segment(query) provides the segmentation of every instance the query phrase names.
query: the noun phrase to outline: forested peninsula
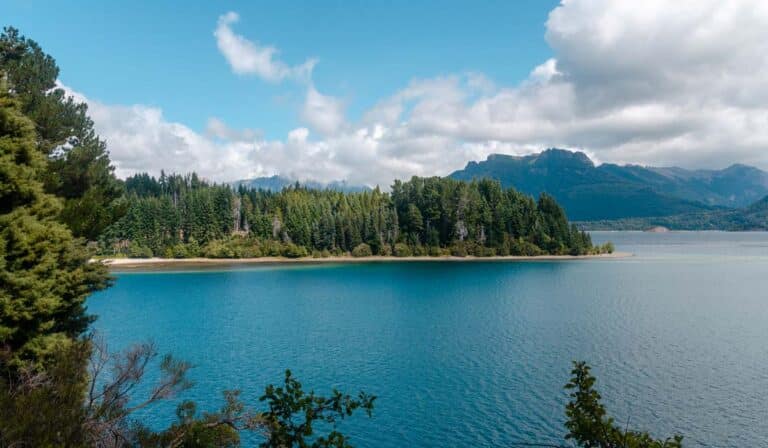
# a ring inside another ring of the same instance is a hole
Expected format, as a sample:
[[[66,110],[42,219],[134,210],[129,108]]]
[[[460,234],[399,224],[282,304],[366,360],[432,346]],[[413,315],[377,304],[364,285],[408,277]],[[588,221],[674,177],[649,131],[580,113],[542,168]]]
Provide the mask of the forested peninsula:
[[[570,225],[562,208],[548,194],[541,195],[537,201],[510,188],[505,190],[494,179],[465,182],[437,177],[426,178],[414,177],[408,182],[395,181],[389,194],[377,189],[361,192],[346,192],[305,188],[298,184],[277,192],[206,183],[196,175],[162,175],[158,179],[142,173],[125,180],[124,215],[104,231],[98,242],[99,255],[109,257],[218,258],[301,257],[442,256],[501,256],[584,255],[613,251],[610,245],[594,247],[588,234]]]

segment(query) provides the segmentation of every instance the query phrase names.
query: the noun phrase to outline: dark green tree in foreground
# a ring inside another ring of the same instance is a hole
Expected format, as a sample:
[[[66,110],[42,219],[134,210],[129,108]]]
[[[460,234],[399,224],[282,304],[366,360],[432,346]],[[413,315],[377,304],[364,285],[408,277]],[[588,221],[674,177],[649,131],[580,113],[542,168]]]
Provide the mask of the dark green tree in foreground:
[[[21,35],[17,29],[7,26],[0,35],[0,71],[7,82],[7,86],[14,94],[22,113],[34,122],[35,138],[35,147],[47,160],[40,177],[44,184],[45,191],[61,198],[62,202],[59,213],[59,219],[66,223],[75,236],[96,240],[103,230],[122,215],[124,207],[119,199],[123,196],[122,183],[115,177],[105,142],[95,132],[93,122],[87,113],[87,105],[73,99],[57,83],[59,69],[54,59],[43,51],[36,42]]]
[[[571,401],[566,405],[566,412],[567,420],[565,425],[569,432],[565,438],[576,442],[578,446],[586,448],[681,448],[683,437],[678,435],[661,440],[655,439],[645,432],[639,432],[621,428],[614,423],[614,419],[609,417],[605,408],[601,401],[601,396],[594,387],[596,380],[590,372],[590,367],[584,362],[574,362],[571,381],[564,387],[570,392]]]
[[[20,112],[20,103],[8,95],[6,84],[0,79],[0,368],[3,378],[14,378],[22,368],[44,368],[46,363],[53,355],[71,347],[77,338],[86,330],[91,319],[85,312],[84,302],[89,293],[107,286],[107,271],[101,264],[88,263],[89,256],[81,241],[74,239],[69,229],[57,220],[62,205],[57,198],[45,192],[41,180],[47,162],[36,147],[34,124]]]

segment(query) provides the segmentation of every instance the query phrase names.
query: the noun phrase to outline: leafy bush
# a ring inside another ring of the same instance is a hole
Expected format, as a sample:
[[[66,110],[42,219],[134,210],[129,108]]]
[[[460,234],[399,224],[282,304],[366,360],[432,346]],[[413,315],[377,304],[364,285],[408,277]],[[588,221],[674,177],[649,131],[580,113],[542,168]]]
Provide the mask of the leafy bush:
[[[392,248],[389,244],[385,244],[380,247],[379,255],[384,256],[392,256],[393,252]]]
[[[451,255],[457,257],[466,257],[468,254],[465,244],[462,242],[456,242],[451,246],[450,251]]]
[[[283,256],[289,258],[298,258],[307,257],[309,254],[306,248],[292,243],[289,243],[284,246],[282,253]]]
[[[423,246],[420,244],[416,244],[412,246],[412,255],[415,256],[427,256],[428,254],[428,249]]]
[[[190,256],[185,245],[183,244],[175,244],[177,245],[173,246],[172,251],[173,258],[186,258]]]
[[[510,249],[511,255],[522,256],[536,256],[545,254],[545,252],[536,245],[526,240],[520,238],[512,241]]]
[[[412,252],[410,247],[407,244],[403,243],[397,243],[394,247],[394,252],[395,256],[400,257],[407,257],[412,256]]]
[[[137,243],[131,242],[127,249],[127,254],[129,258],[152,258],[153,254],[152,250],[148,247],[142,246]]]
[[[205,245],[203,249],[203,253],[205,257],[212,258],[234,258],[234,252],[224,241],[218,240],[214,240]]]
[[[358,245],[352,250],[352,256],[355,257],[367,257],[372,256],[372,252],[371,248],[368,244],[364,243],[362,243]]]
[[[477,256],[488,257],[493,257],[497,255],[496,250],[495,248],[489,247],[485,247],[481,246],[479,252],[480,254],[482,254]]]
[[[442,255],[442,253],[441,249],[437,246],[431,246],[429,247],[428,248],[428,255],[432,257],[438,257]]]

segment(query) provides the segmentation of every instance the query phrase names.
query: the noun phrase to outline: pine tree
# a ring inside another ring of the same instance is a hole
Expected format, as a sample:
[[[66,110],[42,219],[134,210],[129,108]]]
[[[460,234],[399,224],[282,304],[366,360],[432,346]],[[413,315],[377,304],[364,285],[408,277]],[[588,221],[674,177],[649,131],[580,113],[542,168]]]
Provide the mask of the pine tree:
[[[35,141],[37,149],[50,160],[40,174],[46,191],[64,199],[59,219],[69,226],[74,235],[96,240],[106,227],[118,219],[125,210],[119,199],[123,193],[122,183],[115,177],[105,142],[96,134],[93,122],[87,114],[87,105],[76,101],[56,85],[59,69],[54,59],[43,51],[37,43],[20,35],[17,29],[8,27],[0,35],[0,69],[15,95],[23,114],[34,121],[36,130]]]
[[[57,198],[44,192],[41,176],[46,169],[46,161],[37,148],[34,124],[21,113],[19,101],[9,96],[7,87],[0,81],[0,301],[0,366],[4,376],[13,375],[25,366],[44,367],[53,354],[71,345],[86,329],[92,318],[85,313],[84,300],[90,293],[107,285],[106,269],[100,263],[88,263],[89,256],[81,242],[73,238],[69,229],[56,220],[62,206]]]

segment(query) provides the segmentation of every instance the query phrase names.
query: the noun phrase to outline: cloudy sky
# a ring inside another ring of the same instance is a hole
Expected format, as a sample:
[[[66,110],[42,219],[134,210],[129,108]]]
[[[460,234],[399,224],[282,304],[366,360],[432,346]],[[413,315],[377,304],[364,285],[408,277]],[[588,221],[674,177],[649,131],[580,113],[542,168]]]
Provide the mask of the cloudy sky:
[[[140,171],[196,171],[208,178],[221,181],[276,174],[324,181],[344,179],[354,183],[389,185],[392,179],[419,175],[443,175],[492,153],[526,154],[550,147],[584,150],[596,161],[719,168],[738,162],[768,168],[768,2],[760,0],[586,0],[498,2],[382,2],[281,2],[268,5],[251,2],[208,2],[199,4],[87,5],[70,12],[42,2],[11,0],[4,18],[53,54],[62,68],[60,83],[88,103],[98,131],[106,140],[121,177]]]

